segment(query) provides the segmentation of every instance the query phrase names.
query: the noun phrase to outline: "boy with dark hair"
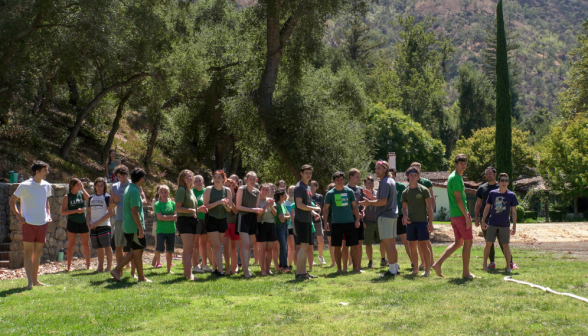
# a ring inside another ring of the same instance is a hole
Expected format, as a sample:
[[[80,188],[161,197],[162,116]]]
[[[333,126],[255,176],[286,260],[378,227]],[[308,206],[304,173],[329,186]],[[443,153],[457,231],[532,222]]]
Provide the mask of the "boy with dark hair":
[[[353,262],[353,272],[364,273],[360,270],[358,229],[360,225],[360,217],[354,191],[345,185],[345,174],[339,171],[333,174],[332,178],[335,184],[335,188],[331,189],[326,195],[325,200],[323,217],[326,224],[331,229],[331,240],[335,255],[335,261],[339,272],[341,272],[347,269],[347,260],[343,260],[343,270],[341,264],[342,254],[341,249],[344,236],[347,245],[351,248],[350,254]],[[332,224],[328,223],[328,217],[329,209],[332,209]]]
[[[490,252],[490,248],[494,243],[498,235],[504,254],[506,261],[506,271],[511,273],[511,252],[509,247],[510,235],[516,234],[516,230],[517,214],[516,207],[519,203],[517,197],[512,191],[508,190],[509,178],[506,173],[500,173],[498,177],[499,185],[499,189],[490,191],[487,198],[482,221],[482,225],[486,232],[486,245],[484,251],[483,269],[488,272],[487,261]],[[510,219],[509,214],[511,214],[513,223],[512,229],[510,229]],[[491,214],[487,224],[486,217]]]
[[[368,268],[373,268],[374,266],[372,258],[373,256],[373,244],[380,244],[381,262],[381,266],[386,266],[387,262],[385,259],[385,245],[381,242],[376,217],[376,210],[374,206],[369,206],[364,208],[364,226],[366,253],[368,260]],[[364,180],[365,190],[372,193],[372,195],[377,195],[374,189],[375,182],[373,177],[367,176]]]
[[[315,216],[315,220],[313,221],[315,229],[315,235],[317,240],[318,254],[319,254],[318,258],[320,265],[325,265],[326,263],[323,256],[324,244],[324,232],[321,214],[324,202],[324,198],[322,194],[317,193],[319,186],[318,182],[314,180],[310,180],[310,186],[312,195],[312,199],[316,206],[320,207],[321,211],[318,217]],[[318,265],[313,261],[311,262],[315,265]]]
[[[364,188],[358,185],[361,180],[361,173],[357,168],[352,168],[349,172],[349,178],[348,183],[346,187],[352,190],[354,193],[356,201],[362,200],[364,197]],[[365,225],[363,221],[364,212],[364,206],[358,205],[360,224],[357,229],[358,235],[358,245],[357,250],[359,254],[359,259],[360,264],[356,266],[361,270],[361,266],[363,247],[363,242],[365,238]],[[355,262],[355,261],[352,257],[352,261]]]
[[[306,270],[307,255],[308,245],[315,242],[311,241],[312,233],[313,211],[317,213],[321,211],[321,208],[317,206],[312,206],[312,194],[311,189],[308,184],[312,178],[313,167],[306,164],[301,167],[300,172],[301,179],[296,185],[294,192],[295,201],[294,220],[294,227],[297,238],[297,242],[300,247],[296,256],[297,260],[296,267],[296,279],[306,279],[317,278],[316,276],[309,274]]]
[[[12,196],[9,201],[10,208],[17,218],[19,225],[22,225],[22,234],[24,250],[24,265],[28,281],[27,291],[31,289],[35,286],[48,286],[38,281],[38,271],[43,248],[46,238],[48,223],[52,221],[48,199],[52,194],[52,188],[50,184],[44,180],[48,173],[49,165],[42,161],[34,161],[31,169],[33,177],[30,179],[22,182]],[[16,206],[17,199],[21,199],[20,206],[20,213]]]
[[[118,266],[110,272],[114,279],[119,282],[121,281],[120,276],[123,267],[130,262],[134,260],[139,282],[152,282],[143,275],[143,264],[142,259],[143,251],[146,246],[144,215],[143,210],[143,200],[140,188],[143,184],[145,180],[146,172],[140,168],[136,168],[130,173],[131,181],[125,191],[123,201],[123,230],[128,247],[131,251],[123,258],[121,263],[116,265]]]
[[[463,264],[462,276],[469,279],[476,278],[480,278],[469,272],[469,264],[473,239],[472,228],[472,221],[467,209],[466,202],[465,186],[463,182],[463,175],[467,167],[467,156],[464,154],[457,154],[454,159],[455,169],[449,176],[447,184],[447,191],[449,200],[450,216],[451,224],[454,232],[455,242],[448,246],[440,258],[432,266],[438,276],[444,277],[441,270],[443,262],[454,252],[462,246],[463,246],[462,260]]]
[[[417,183],[424,186],[429,190],[432,210],[433,208],[433,214],[436,210],[436,198],[435,196],[432,182],[428,179],[420,177]],[[434,259],[432,245],[429,239],[428,243],[430,255],[431,263]],[[422,172],[422,165],[418,162],[413,162],[410,166],[418,168],[419,171]],[[425,262],[424,255],[419,251],[420,256],[421,260],[421,266],[418,268],[423,268]]]

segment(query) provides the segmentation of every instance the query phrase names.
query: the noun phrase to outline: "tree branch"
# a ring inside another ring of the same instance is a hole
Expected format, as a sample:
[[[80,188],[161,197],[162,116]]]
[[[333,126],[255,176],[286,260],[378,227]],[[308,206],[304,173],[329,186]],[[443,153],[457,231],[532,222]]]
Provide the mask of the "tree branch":
[[[298,24],[301,17],[305,14],[305,10],[302,10],[298,15],[290,16],[286,21],[282,27],[280,31],[280,49],[283,49],[290,36]]]
[[[14,55],[17,49],[19,42],[31,34],[39,28],[39,25],[43,18],[44,11],[40,9],[40,11],[35,18],[32,23],[30,27],[16,35],[9,44],[4,53],[0,59],[0,68],[7,63],[10,58]]]
[[[209,71],[220,71],[224,70],[233,66],[235,66],[240,64],[240,61],[238,61],[236,62],[230,63],[223,66],[215,67],[210,67],[206,70]]]

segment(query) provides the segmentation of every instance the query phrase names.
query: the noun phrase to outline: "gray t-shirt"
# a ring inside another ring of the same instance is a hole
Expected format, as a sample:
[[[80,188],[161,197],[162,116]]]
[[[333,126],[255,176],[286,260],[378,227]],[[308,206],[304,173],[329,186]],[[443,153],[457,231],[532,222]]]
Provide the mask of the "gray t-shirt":
[[[302,204],[309,206],[312,206],[312,197],[311,188],[300,180],[296,185],[294,192],[294,198],[302,198]],[[296,207],[295,210],[295,219],[301,222],[310,223],[313,221],[312,215],[312,211],[304,211]]]
[[[385,178],[380,181],[377,196],[378,199],[387,199],[386,205],[378,207],[376,207],[376,217],[394,218],[398,218],[397,211],[397,197],[396,184],[394,180],[390,177],[386,176]]]
[[[123,220],[123,212],[124,214],[123,205],[124,207],[123,201],[124,193],[126,189],[129,185],[130,181],[126,184],[121,184],[121,182],[114,183],[112,186],[112,195],[118,195],[120,198],[117,204],[115,221],[119,221],[117,220]]]

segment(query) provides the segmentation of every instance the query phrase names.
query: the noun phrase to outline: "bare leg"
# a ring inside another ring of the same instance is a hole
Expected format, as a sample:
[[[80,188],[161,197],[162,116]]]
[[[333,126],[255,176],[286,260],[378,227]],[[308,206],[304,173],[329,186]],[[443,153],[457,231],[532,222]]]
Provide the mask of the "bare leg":
[[[183,248],[182,258],[183,266],[183,276],[189,280],[193,280],[194,278],[191,267],[192,265],[192,258],[194,239],[194,234],[181,234],[180,236],[182,240]]]
[[[33,270],[32,274],[33,280],[33,285],[36,286],[48,286],[38,281],[38,271],[40,263],[40,259],[42,254],[42,250],[44,245],[44,243],[34,243],[34,252],[32,262],[32,266]]]
[[[428,255],[429,252],[428,249],[426,250],[419,248],[418,249],[418,253],[420,258],[421,264],[420,263],[419,268],[423,268],[425,264],[425,260],[424,255],[425,251]],[[412,249],[412,246],[411,247]]]
[[[254,235],[252,235],[250,241],[251,239],[251,245],[253,246],[254,258],[254,263],[251,265],[258,265],[259,263],[260,254],[260,250],[257,243],[256,236]]]
[[[288,264],[290,267],[295,260],[295,254],[296,250],[295,246],[294,235],[289,235],[288,238]]]
[[[270,268],[271,266],[272,259],[275,242],[266,242],[266,253],[265,266],[267,273],[268,274],[273,275]],[[276,267],[277,268],[279,264],[275,263],[276,259],[278,258],[274,258],[274,263]]]
[[[410,254],[409,255],[412,265],[413,269],[411,273],[409,274],[414,275],[418,274],[419,268],[418,260],[419,256],[418,251],[417,252],[418,241],[409,241],[409,246],[410,244],[409,250]]]
[[[463,277],[468,278],[476,278],[476,276],[469,272],[469,266],[471,253],[471,249],[473,242],[472,240],[464,240],[463,253],[462,251],[463,269],[463,274],[462,272]]]
[[[115,253],[117,264],[121,264],[124,257],[123,252],[123,246],[116,246],[115,249]],[[122,267],[119,276],[120,277],[122,277],[123,273],[122,272]]]
[[[426,241],[419,241],[418,244],[418,249],[424,251],[425,265],[424,274],[423,272],[422,276],[428,276],[430,273],[430,269],[432,261],[431,257],[430,259],[429,246],[430,242],[428,240]]]
[[[316,236],[318,245],[317,247],[318,249],[318,254],[321,259],[323,258],[324,242],[324,236]]]
[[[107,264],[107,268],[106,271],[109,272],[111,271],[113,259],[113,252],[111,247],[109,246],[105,248],[104,249],[106,253]]]
[[[357,246],[357,254],[358,252],[357,264],[355,264],[355,259],[352,258],[354,265],[354,269],[361,269],[361,265],[363,252],[363,240],[359,240],[359,242]]]
[[[132,252],[127,253],[122,259],[120,263],[117,263],[117,267],[113,270],[110,272],[113,278],[119,283],[121,278],[120,274],[122,274],[122,270],[125,266],[126,265],[134,259],[134,254],[132,250],[130,251]]]
[[[68,243],[67,254],[67,270],[70,271],[71,269],[71,264],[73,257],[75,246],[76,239],[77,235],[76,233],[72,233],[68,231],[67,232]]]
[[[277,270],[281,270],[280,266],[279,268],[278,252],[279,246],[279,242],[277,241],[273,242],[272,243],[272,257],[274,264],[274,269]],[[268,266],[268,270],[269,272],[269,268]]]
[[[506,270],[507,272],[511,272],[511,269],[510,264],[512,259],[511,258],[511,253],[510,249],[509,244],[502,244],[505,258],[506,262]]]
[[[449,245],[443,253],[442,255],[432,266],[438,276],[443,277],[445,277],[444,276],[441,269],[443,262],[449,257],[458,249],[463,245],[463,239],[458,239],[453,243]]]
[[[314,261],[313,259],[314,257],[314,245],[310,245],[310,243],[307,248],[307,254],[308,268],[310,273],[312,270],[313,265]]]
[[[238,255],[237,246],[239,241],[233,240],[231,240],[230,243],[231,264],[231,272],[232,274],[236,274],[238,270]]]
[[[430,240],[427,240],[428,250],[429,254],[429,258],[431,262],[432,265],[434,258],[434,257],[432,244]]]
[[[335,264],[336,262],[338,272],[342,272],[342,254],[341,247],[333,247],[334,251],[334,252]]]
[[[353,272],[363,272],[360,267],[361,263],[360,261],[361,259],[360,245],[357,245],[352,247],[351,246],[350,251],[351,257],[353,261]]]
[[[373,261],[373,245],[369,244],[371,245],[366,245],[366,254],[368,258],[368,261]]]
[[[171,270],[171,266],[173,258],[173,253],[167,252],[166,253],[166,259],[167,273],[174,273]]]
[[[89,242],[89,233],[82,233],[84,234],[80,234],[81,241],[82,243],[82,247],[84,255],[86,262],[86,269],[90,269],[91,262],[91,258]]]
[[[336,264],[335,260],[334,251],[335,251],[333,246],[331,244],[331,236],[326,237],[328,238],[329,247],[330,251],[331,261],[332,262],[331,265],[332,266]]]
[[[218,272],[222,272],[223,270],[223,266],[222,255],[223,251],[221,249],[221,244],[220,240],[219,233],[218,231],[214,232],[208,232],[208,234],[209,240],[212,245],[213,249],[213,253],[215,264],[213,270],[213,271],[218,270]]]
[[[154,267],[156,266],[159,259],[159,254],[156,252],[154,255],[152,262],[152,266]],[[155,242],[154,246],[157,246],[157,235],[154,236]]]
[[[192,255],[192,262],[191,260],[192,265],[196,266],[199,264],[202,236],[206,235],[194,234],[193,240]]]
[[[99,248],[97,249],[98,261],[98,265],[96,271],[99,272],[103,272],[103,266],[105,254],[104,248]]]
[[[33,259],[34,255],[35,243],[31,242],[24,242],[24,266],[26,273],[28,281],[28,285],[25,289],[29,290],[33,288],[34,279],[33,274]],[[69,248],[68,251],[69,254]],[[69,263],[69,257],[68,260]]]
[[[296,274],[305,274],[307,273],[306,264],[307,259],[308,247],[309,244],[305,243],[301,243],[297,255],[297,261]]]
[[[135,266],[137,271],[138,279],[139,282],[152,282],[144,276],[143,269],[143,262],[142,257],[143,253],[143,249],[139,249],[141,250],[134,250],[134,256]]]
[[[493,244],[492,242],[486,242],[484,249],[483,260],[483,271],[489,271],[487,263],[491,248]]]
[[[212,243],[209,237],[206,247],[208,260],[211,266],[212,271],[213,270],[217,268],[216,258],[214,256],[214,252],[212,247]]]
[[[343,272],[347,272],[348,268],[348,260],[349,262],[351,261],[349,257],[349,250],[347,246],[346,247],[346,242],[347,241],[343,240],[342,245],[342,256]]]
[[[386,244],[386,251],[388,258],[389,264],[394,264],[398,262],[398,253],[396,247],[396,238],[390,238],[392,239],[387,239],[383,240]]]
[[[259,248],[260,252],[260,257],[262,262],[260,262],[260,267],[262,276],[263,275],[267,275],[267,272],[265,268],[266,264],[265,265],[266,252],[266,248],[265,248],[267,244],[266,242],[258,242],[257,244]]]
[[[380,245],[380,249],[381,257],[382,259],[386,259],[386,246],[385,241],[381,241]]]
[[[231,265],[230,250],[230,237],[226,237],[222,234],[219,233],[219,237],[222,238],[222,242],[223,242],[222,246],[225,264],[225,274],[228,275],[230,274],[232,267],[231,269],[232,263]]]
[[[250,254],[251,248],[250,241],[250,237],[254,236],[244,232],[240,232],[239,234],[241,239],[240,242],[241,246],[240,248],[241,256],[241,260],[243,272],[245,277],[249,278],[251,276],[249,270]]]

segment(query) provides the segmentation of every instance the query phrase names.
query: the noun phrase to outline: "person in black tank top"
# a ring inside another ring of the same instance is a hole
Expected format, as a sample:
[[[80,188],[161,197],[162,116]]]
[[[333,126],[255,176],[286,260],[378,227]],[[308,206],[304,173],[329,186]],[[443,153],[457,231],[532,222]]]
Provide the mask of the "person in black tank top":
[[[79,233],[82,243],[83,253],[86,260],[86,269],[90,269],[90,258],[91,258],[89,242],[89,228],[86,222],[86,211],[85,209],[86,203],[89,199],[89,195],[84,188],[82,183],[79,179],[75,178],[69,181],[69,192],[63,197],[62,206],[62,215],[68,215],[67,230],[68,243],[67,254],[67,270],[71,271],[71,262],[73,257],[76,239]]]
[[[231,274],[236,274],[238,271],[239,264],[238,249],[238,244],[240,240],[240,236],[235,231],[238,211],[236,205],[236,194],[238,189],[239,177],[236,175],[232,175],[227,179],[225,181],[225,186],[231,189],[233,197],[230,203],[231,211],[228,215],[227,222],[228,220],[228,228],[224,236],[225,238],[229,238],[229,242],[228,247],[230,258],[225,260],[226,265],[227,264]]]
[[[246,174],[245,181],[246,185],[241,187],[238,189],[236,202],[239,213],[237,220],[238,229],[241,240],[241,260],[243,269],[243,273],[246,278],[250,278],[249,265],[251,246],[251,242],[254,238],[257,227],[257,214],[261,213],[264,209],[258,208],[258,202],[259,190],[254,187],[257,180],[257,176],[256,173],[251,171]]]
[[[212,243],[213,251],[216,262],[212,273],[218,276],[224,275],[223,268],[223,251],[221,248],[221,237],[223,237],[223,244],[225,247],[225,260],[229,260],[228,250],[229,238],[224,239],[224,234],[228,227],[227,218],[227,213],[232,212],[231,205],[232,193],[230,189],[224,186],[226,175],[222,170],[214,171],[213,178],[214,185],[207,187],[204,193],[204,206],[208,208],[208,213],[206,227],[209,240]],[[226,273],[230,271],[227,263]]]

